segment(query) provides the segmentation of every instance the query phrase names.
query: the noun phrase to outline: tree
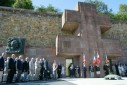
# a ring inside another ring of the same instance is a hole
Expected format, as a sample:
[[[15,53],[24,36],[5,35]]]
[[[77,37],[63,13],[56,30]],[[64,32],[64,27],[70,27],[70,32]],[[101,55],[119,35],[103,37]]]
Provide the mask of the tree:
[[[120,4],[119,8],[119,12],[117,13],[122,14],[127,14],[127,4]]]
[[[112,9],[108,9],[108,7],[104,2],[96,0],[92,1],[94,0],[87,0],[84,2],[94,4],[96,5],[97,12],[99,13],[110,14],[112,11]]]
[[[34,10],[41,12],[46,12],[46,8],[42,5],[41,7],[38,7]]]
[[[32,1],[30,0],[16,0],[16,1],[13,6],[15,8],[20,8],[29,9],[33,9]]]
[[[44,6],[38,7],[37,6],[36,11],[48,13],[50,12],[55,13],[59,12],[59,10],[54,7],[50,4],[46,7]]]
[[[58,9],[57,9],[50,4],[49,4],[46,9],[48,13],[49,12],[58,12]]]
[[[14,4],[15,0],[0,0],[0,6],[6,6],[10,7]]]

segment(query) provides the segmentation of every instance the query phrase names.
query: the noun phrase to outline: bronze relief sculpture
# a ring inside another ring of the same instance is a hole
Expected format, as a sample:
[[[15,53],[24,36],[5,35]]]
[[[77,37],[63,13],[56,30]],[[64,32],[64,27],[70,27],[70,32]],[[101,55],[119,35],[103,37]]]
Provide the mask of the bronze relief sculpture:
[[[12,38],[8,38],[7,42],[6,53],[13,54],[24,54],[25,38],[24,40],[24,38],[20,38],[10,37]]]

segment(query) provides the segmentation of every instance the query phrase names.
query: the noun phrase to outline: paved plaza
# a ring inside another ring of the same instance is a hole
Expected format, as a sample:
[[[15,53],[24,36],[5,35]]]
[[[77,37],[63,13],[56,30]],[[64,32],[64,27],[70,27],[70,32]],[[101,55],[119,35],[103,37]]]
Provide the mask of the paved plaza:
[[[122,78],[122,80],[104,80],[104,78],[63,78],[56,80],[42,81],[36,81],[21,83],[15,83],[11,84],[1,83],[0,85],[127,85],[127,78]]]

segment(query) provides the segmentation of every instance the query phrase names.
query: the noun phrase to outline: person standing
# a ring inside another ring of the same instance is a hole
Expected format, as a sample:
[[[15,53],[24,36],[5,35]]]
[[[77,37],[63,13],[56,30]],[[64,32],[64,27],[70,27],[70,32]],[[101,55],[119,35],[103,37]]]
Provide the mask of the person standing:
[[[43,80],[43,75],[44,71],[43,73],[44,69],[42,62],[42,59],[40,59],[39,62],[41,67],[40,70],[40,75],[39,76],[40,80]]]
[[[63,79],[65,76],[65,69],[64,65],[62,65],[62,68],[61,73]]]
[[[3,58],[5,54],[6,53],[2,53],[2,55],[0,57],[0,82],[2,82],[3,73],[4,69],[4,58]]]
[[[20,82],[22,72],[23,68],[23,61],[21,61],[22,57],[22,55],[20,55],[19,58],[16,63],[17,73],[16,81],[14,82]]]
[[[31,58],[31,62],[30,60],[29,65],[30,77],[31,75],[30,80],[34,80],[34,76],[35,70],[34,58]]]
[[[6,61],[5,59],[4,68],[4,74],[6,74],[7,76],[8,72],[8,67],[9,57],[7,57]]]
[[[80,77],[80,67],[77,65],[75,68],[75,77],[78,78]]]
[[[42,64],[44,68],[43,70],[44,74],[44,77],[47,81],[47,76],[48,66],[48,62],[44,57],[42,60]]]
[[[74,67],[74,64],[72,63],[70,63],[69,67],[69,71],[70,77],[74,77],[75,74],[74,69],[75,71]]]
[[[93,64],[90,64],[89,69],[91,79],[92,78],[94,78],[94,68]]]
[[[98,79],[100,76],[100,69],[99,64],[96,64],[95,67],[96,75]]]
[[[109,66],[106,62],[103,67],[104,73],[105,71],[105,76],[109,74]]]
[[[40,64],[38,58],[36,58],[35,65],[35,79],[38,80],[39,78],[41,65]]]
[[[15,72],[16,74],[16,69],[15,58],[15,54],[12,54],[10,58],[9,57],[8,66],[8,72],[7,81],[5,82],[9,83],[12,83]]]
[[[115,64],[116,74],[119,75],[119,73],[118,64]]]
[[[54,60],[53,64],[52,68],[53,66],[53,79],[56,79],[57,77],[57,65],[55,60]]]
[[[59,78],[61,78],[61,73],[62,67],[60,63],[59,62],[57,71],[58,77]]]
[[[84,77],[85,79],[87,77],[86,73],[87,71],[87,69],[84,63],[83,67],[83,71]]]
[[[28,77],[29,69],[29,58],[27,56],[25,60],[23,63],[23,72],[24,76],[22,80],[24,81],[28,81]]]
[[[116,74],[116,69],[114,63],[112,66],[113,74]]]

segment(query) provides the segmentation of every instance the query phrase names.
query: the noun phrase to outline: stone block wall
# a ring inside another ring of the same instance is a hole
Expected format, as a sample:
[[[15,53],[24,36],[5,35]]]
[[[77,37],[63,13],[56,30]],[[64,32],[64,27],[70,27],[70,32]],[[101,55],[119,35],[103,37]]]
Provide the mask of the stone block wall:
[[[33,46],[50,47],[55,47],[55,39],[57,35],[57,34],[61,34],[61,14],[47,14],[31,11],[30,10],[16,9],[2,7],[1,9],[0,7],[0,45],[6,45],[8,37],[22,37],[26,39],[26,46]]]
[[[4,51],[7,43],[7,39],[10,37],[21,37],[26,39],[26,46],[31,47],[40,48],[40,47],[44,49],[45,48],[51,48],[55,49],[55,40],[57,35],[59,34],[63,34],[61,30],[62,26],[62,14],[47,14],[36,12],[29,10],[20,9],[16,9],[4,7],[0,7],[0,53]],[[113,23],[111,29],[106,32],[107,33],[102,34],[102,38],[114,39],[118,39],[122,48],[123,53],[123,57],[126,57],[127,53],[127,23],[123,23],[117,22],[118,23]],[[28,54],[27,53],[24,55],[29,55],[32,57],[32,54],[28,53]],[[64,35],[72,35],[70,34],[64,33]],[[44,53],[46,52],[41,51]],[[56,56],[55,54],[54,56]]]
[[[125,59],[123,58],[126,58],[127,60],[127,26],[126,22],[122,23],[120,22],[116,22],[118,23],[113,23],[111,29],[106,32],[102,35],[102,38],[113,39],[119,40],[121,48],[122,48],[122,57],[124,57],[120,59],[123,59],[119,61],[124,61]]]

